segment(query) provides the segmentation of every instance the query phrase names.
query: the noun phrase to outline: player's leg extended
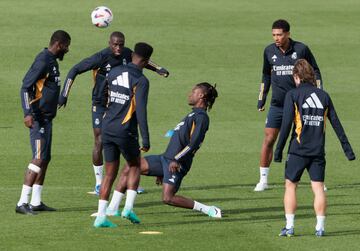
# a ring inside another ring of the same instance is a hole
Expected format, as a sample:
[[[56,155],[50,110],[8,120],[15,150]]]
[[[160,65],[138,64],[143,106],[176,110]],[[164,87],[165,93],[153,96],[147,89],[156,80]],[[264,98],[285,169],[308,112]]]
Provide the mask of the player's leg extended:
[[[295,212],[297,207],[296,190],[298,182],[292,182],[291,180],[287,179],[285,181],[284,206],[284,207],[286,222],[286,226],[281,231],[279,235],[280,236],[287,236],[289,237],[294,235],[294,224]]]
[[[279,128],[265,128],[264,131],[264,139],[261,150],[260,161],[260,179],[254,190],[255,191],[262,191],[268,188],[268,179],[269,167],[271,163],[273,155],[273,148],[279,132]]]
[[[211,217],[216,218],[221,218],[221,210],[218,208],[214,206],[210,206],[200,203],[189,198],[184,197],[176,194],[177,189],[174,185],[163,183],[163,190],[162,199],[165,204],[178,207],[196,210],[201,212]]]
[[[324,190],[324,183],[322,182],[311,181],[312,190],[314,195],[314,208],[316,215],[317,219],[317,223],[315,228],[316,232],[315,234],[318,236],[323,236],[324,234],[324,230],[326,210],[327,205],[326,200],[326,194]]]

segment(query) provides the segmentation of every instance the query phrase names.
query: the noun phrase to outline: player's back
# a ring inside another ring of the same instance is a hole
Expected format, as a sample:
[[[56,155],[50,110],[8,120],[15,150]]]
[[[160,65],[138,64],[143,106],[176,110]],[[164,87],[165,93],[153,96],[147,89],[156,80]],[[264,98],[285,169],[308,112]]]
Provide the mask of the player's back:
[[[107,79],[109,90],[108,109],[105,114],[102,127],[103,133],[109,136],[125,138],[129,136],[138,137],[138,132],[137,127],[138,123],[136,111],[136,106],[147,102],[147,94],[149,86],[149,83],[147,79],[142,73],[142,69],[131,63],[128,65],[123,65],[113,68],[109,73]],[[145,96],[144,100],[135,99],[136,91],[141,92],[145,92]],[[145,114],[140,114],[141,116]]]
[[[320,156],[324,155],[325,133],[326,118],[329,109],[330,101],[329,95],[324,91],[309,83],[302,83],[299,87],[289,92],[294,105],[295,120],[294,118],[295,126],[289,152],[303,156]]]

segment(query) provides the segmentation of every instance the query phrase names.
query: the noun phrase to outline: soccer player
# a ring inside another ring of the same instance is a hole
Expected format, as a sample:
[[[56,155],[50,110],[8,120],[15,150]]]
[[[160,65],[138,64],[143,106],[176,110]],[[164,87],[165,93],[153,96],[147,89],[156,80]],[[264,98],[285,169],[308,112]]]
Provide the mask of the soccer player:
[[[163,184],[163,190],[162,199],[164,203],[173,206],[196,210],[215,218],[221,218],[221,210],[214,206],[208,206],[188,198],[178,195],[177,192],[180,187],[182,180],[190,170],[193,159],[196,152],[200,147],[204,139],[209,126],[209,119],[207,111],[211,109],[218,95],[215,87],[205,82],[195,85],[188,98],[188,104],[192,107],[192,111],[181,121],[176,126],[165,153],[158,155],[151,155],[141,159],[141,175],[154,176],[159,177],[158,181]],[[123,169],[115,191],[110,204],[107,210],[107,215],[119,216],[120,214],[118,210],[120,202],[123,197],[128,184],[130,167],[127,164]],[[131,221],[134,223],[139,223],[139,221]]]
[[[149,81],[143,74],[142,70],[147,65],[154,48],[146,43],[137,43],[132,54],[132,63],[124,66],[115,66],[108,74],[107,79],[109,90],[109,101],[108,108],[103,119],[102,134],[105,162],[105,176],[101,185],[98,207],[98,215],[94,223],[94,227],[113,227],[117,226],[106,219],[106,209],[111,188],[118,172],[120,154],[122,154],[129,166],[129,173],[127,183],[126,204],[121,216],[128,218],[137,218],[136,214],[132,211],[140,178],[140,150],[146,152],[150,149],[150,144],[147,120],[147,103],[149,87]],[[138,140],[138,126],[139,126],[142,139],[142,147],[140,148]]]
[[[311,180],[311,184],[314,197],[314,209],[316,214],[317,222],[315,229],[315,236],[324,236],[324,226],[326,210],[326,195],[324,191],[325,165],[326,165],[324,148],[325,144],[325,134],[326,120],[328,118],[341,144],[346,156],[350,160],[355,160],[355,155],[337,115],[331,99],[327,93],[316,86],[315,73],[310,64],[305,59],[300,59],[294,64],[293,75],[297,88],[290,91],[286,94],[281,129],[279,139],[274,156],[274,161],[281,162],[282,158],[282,153],[293,123],[293,130],[289,146],[285,169],[285,188],[284,203],[286,222],[286,226],[281,231],[280,236],[290,236],[294,235],[294,218],[297,205],[296,198],[296,188],[304,170],[307,169]]]
[[[32,151],[32,159],[27,168],[20,198],[15,209],[16,213],[32,215],[36,214],[36,211],[55,211],[55,209],[47,206],[42,202],[41,197],[42,190],[47,168],[51,158],[52,120],[56,116],[57,106],[60,90],[60,74],[57,59],[62,60],[64,56],[69,50],[71,39],[69,34],[61,29],[53,33],[50,40],[49,47],[40,52],[37,56],[24,78],[20,93],[24,115],[24,125],[30,129],[30,139]],[[32,194],[30,204],[29,201],[31,192]]]
[[[92,159],[96,182],[93,194],[99,194],[99,190],[103,175],[103,159],[102,150],[101,131],[102,121],[106,107],[108,97],[107,96],[107,88],[105,80],[107,73],[114,67],[120,65],[125,65],[131,62],[131,58],[132,50],[124,46],[125,44],[125,37],[123,33],[117,31],[110,34],[109,47],[106,48],[83,60],[71,68],[66,78],[64,86],[59,99],[59,107],[66,106],[67,101],[71,87],[77,75],[92,70],[94,79],[94,86],[92,92],[92,119],[94,139],[94,145],[92,155]],[[146,68],[156,72],[160,75],[166,77],[170,74],[166,69],[157,65],[154,62],[150,61]]]
[[[303,43],[295,41],[290,38],[290,26],[288,22],[280,19],[275,21],[272,26],[272,34],[274,42],[265,48],[264,56],[262,82],[260,86],[260,91],[257,108],[262,113],[265,109],[265,102],[271,85],[272,87],[272,92],[271,105],[266,120],[264,132],[265,135],[261,150],[260,163],[260,179],[253,191],[263,191],[268,188],[268,179],[269,167],[271,163],[273,155],[273,147],[278,135],[280,129],[282,118],[284,103],[284,99],[287,92],[295,88],[292,75],[292,70],[297,59],[305,59],[311,64],[315,71],[317,88],[322,88],[321,77],[320,71],[315,59],[309,48]]]

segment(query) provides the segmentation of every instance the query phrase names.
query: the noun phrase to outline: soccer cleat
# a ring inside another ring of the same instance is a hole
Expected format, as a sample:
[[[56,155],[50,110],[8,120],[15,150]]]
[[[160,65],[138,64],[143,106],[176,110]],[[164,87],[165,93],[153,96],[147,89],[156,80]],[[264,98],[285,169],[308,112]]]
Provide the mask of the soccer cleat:
[[[263,191],[267,189],[268,189],[268,185],[267,183],[263,183],[259,182],[254,189],[254,191],[258,192],[259,191]]]
[[[283,228],[280,233],[279,236],[288,237],[293,237],[294,235],[294,228],[286,229],[288,228]]]
[[[131,223],[136,224],[140,224],[140,220],[137,216],[132,210],[124,209],[123,208],[121,215],[121,217],[125,218],[131,221]]]
[[[29,206],[32,211],[47,211],[51,212],[52,211],[56,211],[56,209],[54,208],[52,208],[46,205],[42,202],[40,202],[40,205],[36,206],[34,206],[30,204]]]
[[[121,211],[117,210],[110,210],[108,207],[106,210],[106,215],[109,216],[113,216],[117,217],[121,216]]]
[[[325,235],[325,231],[323,230],[316,230],[315,232],[315,236],[319,237],[323,237]]]
[[[16,206],[15,211],[16,213],[30,215],[37,215],[37,213],[32,210],[29,206],[29,204],[24,203],[20,206]]]
[[[141,194],[145,192],[145,189],[139,186],[137,189],[137,194]]]
[[[325,185],[324,183],[324,191],[326,192],[328,190],[326,186]]]
[[[97,216],[94,222],[94,225],[92,225],[96,228],[113,228],[117,227],[117,225],[113,223],[106,218],[106,216]]]
[[[208,212],[208,216],[214,218],[222,218],[222,216],[221,209],[218,208],[214,206],[211,206]]]

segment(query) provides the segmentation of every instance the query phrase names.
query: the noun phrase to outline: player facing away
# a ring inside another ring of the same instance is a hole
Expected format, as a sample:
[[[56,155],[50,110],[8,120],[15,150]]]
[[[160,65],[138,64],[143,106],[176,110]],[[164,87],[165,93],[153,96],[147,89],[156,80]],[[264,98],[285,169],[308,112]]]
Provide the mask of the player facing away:
[[[325,136],[326,120],[329,120],[341,144],[346,156],[350,160],[355,160],[355,155],[337,115],[330,96],[324,91],[317,88],[314,71],[310,64],[304,59],[300,59],[295,64],[293,71],[294,80],[296,84],[297,88],[290,91],[286,94],[282,123],[279,139],[274,156],[274,161],[281,162],[282,158],[282,153],[293,123],[293,129],[290,141],[285,168],[285,184],[284,205],[286,221],[286,226],[280,232],[280,236],[294,236],[294,218],[297,205],[296,198],[296,189],[304,170],[307,169],[311,180],[311,184],[314,197],[314,209],[316,214],[317,222],[315,229],[315,236],[323,236],[326,211],[326,195],[324,191],[325,165]]]
[[[30,139],[32,151],[32,160],[29,164],[26,170],[21,195],[16,207],[16,213],[33,215],[38,211],[54,211],[56,210],[45,205],[41,199],[42,190],[47,168],[51,158],[52,128],[52,121],[56,115],[58,101],[60,90],[60,73],[57,59],[62,60],[64,56],[69,50],[71,39],[69,34],[61,29],[53,33],[50,40],[49,47],[40,52],[36,57],[33,63],[23,79],[23,83],[20,92],[24,117],[24,125],[30,129]],[[30,194],[32,194],[30,203],[29,205]]]
[[[106,48],[83,60],[71,68],[66,78],[59,100],[59,107],[66,106],[71,87],[77,75],[78,75],[91,70],[93,71],[94,85],[92,92],[92,121],[94,140],[94,145],[92,155],[92,159],[96,182],[93,194],[98,194],[103,176],[103,160],[102,149],[101,130],[102,122],[108,98],[107,93],[107,87],[105,79],[111,69],[119,65],[125,65],[131,62],[132,49],[125,47],[125,37],[123,33],[117,31],[110,34],[109,47]],[[167,77],[170,73],[164,68],[159,66],[153,62],[150,61],[146,68],[156,72],[160,75]]]
[[[147,103],[149,88],[149,81],[143,74],[142,70],[147,65],[153,50],[151,46],[145,43],[137,43],[132,54],[132,62],[127,65],[114,67],[108,74],[107,79],[109,90],[109,100],[108,109],[105,114],[102,127],[102,134],[105,162],[105,176],[101,185],[98,207],[98,215],[94,223],[94,227],[113,227],[117,226],[106,219],[106,209],[111,188],[118,172],[120,154],[122,154],[129,166],[129,178],[127,182],[126,201],[125,208],[122,213],[122,216],[128,218],[137,218],[133,211],[133,207],[140,179],[140,150],[145,152],[149,150],[150,146],[147,118]],[[142,146],[140,149],[138,138],[138,127],[139,127],[142,139]]]
[[[159,177],[158,181],[163,185],[162,199],[164,203],[173,206],[196,210],[215,218],[221,218],[221,210],[214,206],[208,206],[188,198],[178,195],[177,192],[180,187],[182,180],[190,170],[193,159],[196,152],[200,147],[204,139],[209,126],[209,119],[207,111],[211,109],[218,95],[217,90],[211,84],[204,82],[195,85],[188,97],[188,104],[192,107],[192,111],[182,120],[175,127],[166,151],[160,155],[152,155],[141,158],[141,174],[143,175]],[[125,196],[125,192],[130,178],[129,173],[131,169],[127,164],[121,171],[121,175],[108,208],[107,215],[118,216],[120,215],[118,208],[122,198]],[[141,221],[133,221],[133,223],[138,223]]]
[[[297,59],[305,59],[311,64],[315,71],[317,88],[322,88],[321,75],[315,59],[309,48],[301,42],[295,41],[290,38],[290,26],[288,22],[280,19],[275,21],[272,26],[272,34],[274,42],[265,48],[264,53],[262,76],[262,82],[260,86],[260,92],[257,105],[258,111],[263,112],[265,108],[266,97],[272,85],[272,94],[271,103],[265,124],[264,135],[264,139],[262,145],[260,157],[260,179],[253,191],[263,191],[268,188],[268,179],[269,167],[271,163],[273,155],[273,148],[279,132],[281,124],[284,105],[284,99],[287,92],[295,88],[295,86],[292,75],[292,70]]]

